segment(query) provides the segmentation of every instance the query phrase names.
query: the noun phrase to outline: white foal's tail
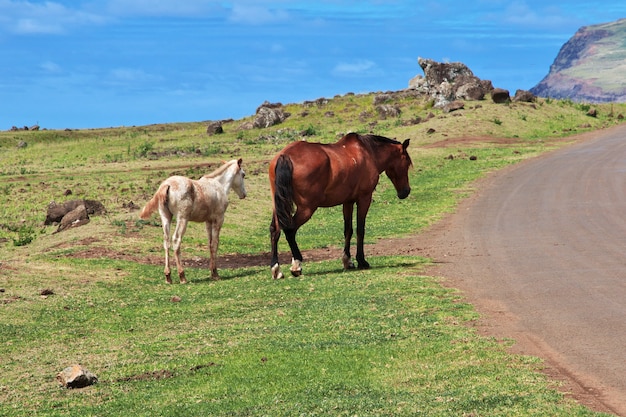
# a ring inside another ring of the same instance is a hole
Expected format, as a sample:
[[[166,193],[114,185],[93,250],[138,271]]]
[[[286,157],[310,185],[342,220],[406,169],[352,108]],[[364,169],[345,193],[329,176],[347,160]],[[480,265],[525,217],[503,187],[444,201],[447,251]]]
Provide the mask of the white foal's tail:
[[[148,201],[141,211],[139,215],[140,219],[147,219],[158,209],[160,204],[162,204],[166,201],[169,190],[169,185],[162,184],[154,195],[151,200]]]

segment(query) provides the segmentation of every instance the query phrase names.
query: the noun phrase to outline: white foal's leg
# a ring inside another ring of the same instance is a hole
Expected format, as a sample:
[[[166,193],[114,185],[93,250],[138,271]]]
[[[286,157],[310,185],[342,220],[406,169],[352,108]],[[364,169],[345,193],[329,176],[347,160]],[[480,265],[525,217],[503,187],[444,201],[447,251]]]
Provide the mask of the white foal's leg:
[[[180,216],[177,216],[177,222],[172,239],[172,248],[174,252],[174,257],[176,264],[179,276],[180,283],[183,284],[187,283],[183,267],[181,260],[181,246],[182,238],[185,233],[188,221]]]
[[[355,266],[353,262],[349,256],[344,253],[342,257],[342,261],[344,270],[355,269]]]
[[[290,269],[291,272],[294,277],[298,277],[302,274],[302,270],[301,261],[294,258],[292,258],[292,263]]]
[[[214,280],[219,280],[220,278],[217,269],[217,256],[219,244],[219,235],[222,223],[218,221],[216,222],[206,222],[206,227],[209,243],[210,259],[209,264],[211,272],[211,278]]]
[[[170,284],[172,283],[171,277],[170,262],[169,256],[170,244],[170,233],[171,217],[161,214],[161,218],[163,231],[163,244],[165,255],[165,260],[164,273],[167,283]]]

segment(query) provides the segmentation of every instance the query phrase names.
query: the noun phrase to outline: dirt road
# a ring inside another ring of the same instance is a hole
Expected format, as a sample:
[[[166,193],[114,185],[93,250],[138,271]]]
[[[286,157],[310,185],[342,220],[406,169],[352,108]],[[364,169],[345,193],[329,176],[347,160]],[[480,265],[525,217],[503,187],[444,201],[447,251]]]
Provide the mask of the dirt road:
[[[458,211],[422,236],[418,245],[438,262],[437,274],[445,277],[448,284],[462,290],[485,316],[483,331],[497,337],[510,337],[516,340],[514,350],[544,358],[553,376],[564,378],[576,398],[596,409],[626,416],[626,125],[588,135],[579,143],[503,171],[482,182],[477,193],[459,207]]]

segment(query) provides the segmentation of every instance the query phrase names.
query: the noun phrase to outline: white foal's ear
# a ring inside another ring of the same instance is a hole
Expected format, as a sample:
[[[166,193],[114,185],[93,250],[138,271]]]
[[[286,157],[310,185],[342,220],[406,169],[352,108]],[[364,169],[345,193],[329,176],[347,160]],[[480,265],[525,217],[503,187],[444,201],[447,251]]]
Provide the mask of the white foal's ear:
[[[242,158],[239,158],[237,162],[238,162],[239,167],[241,167],[242,163]]]

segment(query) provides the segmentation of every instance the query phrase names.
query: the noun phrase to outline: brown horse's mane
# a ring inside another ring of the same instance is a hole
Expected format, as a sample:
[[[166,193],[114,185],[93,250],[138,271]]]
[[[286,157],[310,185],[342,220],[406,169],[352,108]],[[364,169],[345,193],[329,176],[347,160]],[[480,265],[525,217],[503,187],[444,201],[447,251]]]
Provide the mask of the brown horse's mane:
[[[361,141],[372,149],[376,149],[379,146],[387,144],[394,144],[396,145],[402,143],[398,141],[387,137],[370,134],[364,135],[357,135]],[[413,164],[408,153],[406,155],[409,159],[410,165],[413,166]]]
[[[388,138],[387,137],[370,134],[366,134],[368,135],[358,135],[361,139],[371,143],[374,142],[374,143],[393,144],[400,144],[400,142],[394,139]]]

